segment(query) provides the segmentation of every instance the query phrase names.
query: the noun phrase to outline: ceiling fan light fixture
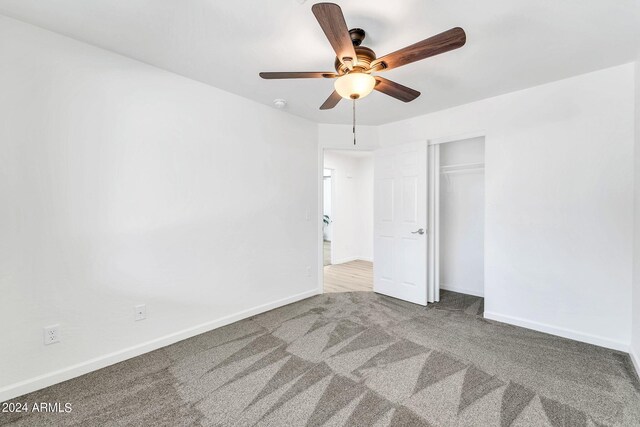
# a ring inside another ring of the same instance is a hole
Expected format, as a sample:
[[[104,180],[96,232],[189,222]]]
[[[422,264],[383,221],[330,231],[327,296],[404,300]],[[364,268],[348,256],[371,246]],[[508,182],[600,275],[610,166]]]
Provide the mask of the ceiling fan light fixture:
[[[372,92],[375,86],[376,82],[375,78],[369,74],[360,72],[351,72],[336,79],[334,85],[336,92],[342,97],[346,99],[360,99],[365,97]]]
[[[466,34],[462,28],[456,27],[433,36],[378,58],[375,52],[362,44],[366,34],[364,30],[359,28],[348,29],[341,7],[334,3],[323,2],[314,4],[311,8],[314,15],[335,53],[334,67],[337,72],[260,72],[260,77],[264,79],[285,79],[316,78],[335,79],[335,89],[319,109],[328,110],[334,108],[342,98],[353,101],[353,109],[355,110],[355,100],[365,97],[374,90],[404,102],[410,102],[420,96],[420,92],[379,76],[372,77],[371,73],[376,73],[396,68],[462,47],[466,42]],[[298,0],[301,4],[306,0]]]

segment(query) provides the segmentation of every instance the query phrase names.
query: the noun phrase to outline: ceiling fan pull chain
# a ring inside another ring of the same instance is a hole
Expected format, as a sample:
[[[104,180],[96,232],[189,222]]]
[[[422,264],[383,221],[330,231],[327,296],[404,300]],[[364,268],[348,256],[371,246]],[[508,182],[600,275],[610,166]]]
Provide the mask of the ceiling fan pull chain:
[[[356,145],[356,100],[354,97],[353,102],[353,137],[354,145]]]

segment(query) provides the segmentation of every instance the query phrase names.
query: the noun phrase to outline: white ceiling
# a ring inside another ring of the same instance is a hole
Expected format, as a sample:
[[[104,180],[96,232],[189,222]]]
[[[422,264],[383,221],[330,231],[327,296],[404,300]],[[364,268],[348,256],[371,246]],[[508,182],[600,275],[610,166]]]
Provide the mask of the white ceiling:
[[[380,56],[455,26],[464,27],[468,42],[463,48],[386,72],[385,77],[423,92],[416,101],[406,104],[376,92],[357,103],[360,124],[382,124],[607,67],[633,61],[640,46],[640,0],[395,0],[339,0],[349,27],[362,27],[368,32],[365,44]],[[322,79],[269,81],[258,78],[258,71],[332,71],[335,55],[310,10],[314,0],[188,0],[0,0],[0,13],[55,31],[206,83],[268,105],[276,98],[286,98],[288,112],[322,123],[351,123],[351,105],[343,100],[334,110],[320,112],[318,108],[332,91],[332,81]]]

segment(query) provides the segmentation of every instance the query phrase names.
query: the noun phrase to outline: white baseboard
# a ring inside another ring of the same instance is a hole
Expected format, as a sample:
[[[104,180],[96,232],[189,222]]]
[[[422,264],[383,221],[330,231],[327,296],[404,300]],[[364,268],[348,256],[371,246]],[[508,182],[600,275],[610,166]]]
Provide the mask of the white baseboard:
[[[208,322],[127,348],[101,356],[58,370],[16,383],[0,388],[0,402],[8,400],[79,376],[169,345],[182,340],[201,334],[246,318],[261,313],[319,294],[318,289],[314,289],[296,295],[251,308],[223,318]]]
[[[480,291],[468,288],[460,287],[454,285],[446,284],[441,284],[440,287],[441,290],[446,290],[459,293],[481,297],[485,297],[483,291]]]
[[[345,263],[360,260],[371,262],[373,262],[373,260],[369,258],[365,257],[346,257],[348,258],[343,258],[335,260],[332,260],[332,265],[342,264]]]
[[[509,324],[570,339],[624,352],[629,352],[630,348],[629,343],[621,342],[602,337],[557,327],[550,325],[515,317],[492,312],[484,311],[484,318]]]

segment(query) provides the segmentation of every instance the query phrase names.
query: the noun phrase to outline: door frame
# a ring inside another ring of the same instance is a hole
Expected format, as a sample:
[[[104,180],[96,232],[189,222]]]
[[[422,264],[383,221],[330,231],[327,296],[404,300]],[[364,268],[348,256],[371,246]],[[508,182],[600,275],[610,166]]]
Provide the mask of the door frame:
[[[331,221],[333,221],[334,214],[335,191],[335,169],[331,168],[324,167],[324,163],[323,161],[322,176],[322,193],[321,197],[322,203],[320,207],[320,221],[323,225],[324,205],[324,170],[330,170],[331,172],[330,182],[331,186],[331,192],[330,196],[331,200]],[[321,225],[322,241],[322,266],[324,269],[324,233],[322,233],[324,226]],[[333,266],[334,259],[333,236],[330,244],[331,250],[330,261]],[[323,157],[324,160],[324,154]]]
[[[439,237],[440,228],[439,230],[440,180],[440,155],[439,144],[432,144],[429,140],[427,148],[428,155],[427,159],[428,175],[427,186],[428,190],[427,201],[427,222],[428,226],[427,245],[428,250],[427,257],[427,303],[439,302],[440,298],[439,275],[440,252]]]
[[[324,157],[325,151],[358,151],[373,152],[378,147],[356,148],[348,148],[329,146],[323,146],[319,144],[318,149],[317,178],[317,204],[318,208],[317,225],[317,280],[318,280],[317,291],[318,295],[324,293],[324,275],[323,234],[322,217],[324,210],[324,190],[323,186],[324,168]],[[335,184],[334,175],[332,172],[332,212],[335,212]],[[333,239],[332,241],[332,261],[333,263]]]

